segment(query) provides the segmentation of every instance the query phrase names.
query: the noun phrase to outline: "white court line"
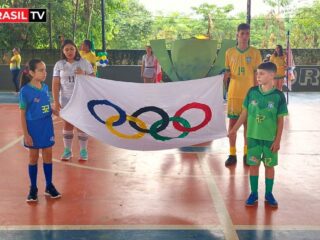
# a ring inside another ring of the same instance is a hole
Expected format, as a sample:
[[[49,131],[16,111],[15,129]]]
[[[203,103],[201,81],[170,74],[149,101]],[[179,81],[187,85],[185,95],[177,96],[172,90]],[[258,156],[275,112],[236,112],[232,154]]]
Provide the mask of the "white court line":
[[[138,178],[136,177],[144,178],[148,175],[155,176],[153,177],[170,178],[175,178],[179,179],[186,178],[207,178],[207,174],[191,175],[165,175],[160,172],[138,173],[140,172],[132,171],[126,171],[114,169],[108,169],[97,167],[89,166],[71,162],[63,161],[53,158],[52,161],[56,163],[73,167],[83,169],[101,172],[111,173],[116,174],[120,174],[129,175],[129,177]],[[247,177],[250,175],[246,174],[241,174],[243,175],[232,176],[222,175],[216,177],[219,178],[224,178],[228,179],[238,177]]]
[[[285,231],[292,230],[313,231],[311,230],[318,231],[320,230],[320,226],[299,225],[278,225],[280,226],[272,225],[237,225],[236,228],[238,230],[281,230]]]
[[[11,230],[208,230],[208,231],[212,230],[216,231],[221,230],[221,225],[9,225],[7,226],[0,226],[0,231]],[[263,230],[286,231],[294,230],[307,231],[320,231],[320,226],[291,225],[272,226],[256,225],[234,225],[235,230]]]
[[[52,161],[57,163],[60,164],[78,168],[83,169],[95,171],[110,173],[117,174],[121,174],[128,175],[128,177],[138,178],[136,177],[144,178],[148,175],[155,177],[168,178],[175,178],[179,179],[186,178],[205,178],[206,176],[202,174],[196,175],[165,175],[159,172],[140,173],[135,171],[126,171],[114,169],[107,169],[96,167],[88,166],[70,162],[63,161],[53,158],[53,160]]]
[[[0,153],[1,153],[12,147],[19,142],[21,142],[24,136],[22,135],[20,136],[14,140],[12,141],[0,148]],[[56,121],[55,123],[54,121],[54,125],[61,123],[63,121]],[[53,116],[53,120],[55,120],[58,118],[54,117]]]
[[[221,226],[215,225],[20,225],[22,226],[16,225],[10,226],[0,226],[0,231],[5,230],[209,230],[221,230]]]
[[[179,176],[161,175],[159,172],[159,176],[164,177],[175,177],[179,178],[188,177],[206,177],[213,202],[224,231],[226,239],[238,239],[238,237],[235,230],[307,230],[320,230],[320,226],[288,225],[277,226],[259,225],[233,225],[232,222],[214,179],[210,172],[210,170],[207,162],[203,160],[203,156],[207,153],[203,152],[188,152],[191,154],[197,154],[201,167],[205,173],[204,175],[191,175]],[[196,226],[174,225],[157,225],[159,226],[151,225],[49,225],[51,226],[45,225],[29,225],[31,226],[24,225],[20,226],[0,226],[0,230],[78,230],[84,230],[123,229],[128,230],[132,229],[151,230],[181,230],[221,230],[221,226],[217,225],[204,225]],[[135,172],[121,171],[105,169],[87,166],[71,163],[63,163],[75,167],[104,172],[120,173],[131,174]],[[4,152],[22,140],[23,136],[21,136],[0,148],[0,153]],[[58,124],[62,122],[61,120],[53,123]],[[61,163],[61,160],[53,159],[57,162]],[[54,120],[58,119],[55,116]]]
[[[222,226],[222,227],[224,234],[226,240],[239,240],[235,227],[232,222],[232,220],[226,207],[223,199],[220,193],[217,185],[215,180],[210,171],[210,169],[208,163],[204,158],[205,154],[201,153],[202,154],[197,154],[199,161],[201,167],[207,177],[206,179],[209,190],[212,200],[213,204],[218,215],[219,220]]]
[[[65,165],[82,169],[90,170],[95,171],[111,173],[116,174],[123,174],[128,175],[132,177],[138,177],[145,178],[145,176],[150,174],[140,174],[137,172],[131,171],[127,171],[112,169],[107,169],[96,167],[88,166],[70,162],[62,162],[62,161],[55,158],[53,158],[52,161],[61,164]],[[160,172],[153,172],[149,173],[153,176],[156,176],[164,178],[175,178],[179,179],[186,178],[206,178],[206,175],[202,174],[194,175],[164,175]],[[12,147],[19,142],[21,142],[23,138],[23,135],[10,142],[1,148],[0,149],[0,154],[5,151]],[[217,176],[223,178],[229,178],[234,176],[225,176],[221,175],[223,176]],[[57,122],[53,124],[57,124],[61,122],[62,121]],[[248,175],[242,175],[244,176],[242,177],[246,176]],[[194,153],[189,153],[192,154],[196,154]]]
[[[23,136],[21,136],[19,137],[14,140],[10,142],[4,146],[0,148],[0,153],[4,152],[5,151],[13,146],[19,142],[21,142],[23,138]]]

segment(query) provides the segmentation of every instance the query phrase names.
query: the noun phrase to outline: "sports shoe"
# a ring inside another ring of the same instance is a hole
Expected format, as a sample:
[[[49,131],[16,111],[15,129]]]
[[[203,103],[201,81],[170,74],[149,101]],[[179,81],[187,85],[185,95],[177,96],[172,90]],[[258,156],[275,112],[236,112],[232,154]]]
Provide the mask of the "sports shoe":
[[[228,159],[225,161],[225,166],[230,166],[236,164],[237,160],[237,156],[235,155],[229,155]]]
[[[270,193],[266,193],[265,196],[265,201],[272,207],[278,207],[278,203],[271,192]]]
[[[258,194],[256,193],[251,193],[246,201],[246,206],[254,206],[255,204],[258,200]]]
[[[243,161],[244,165],[249,166],[250,166],[247,162],[247,155],[246,153],[243,157]]]
[[[85,149],[81,149],[80,151],[80,155],[79,160],[83,160],[84,161],[88,160],[88,151]]]
[[[60,198],[61,196],[62,195],[58,192],[53,184],[52,184],[48,186],[47,186],[45,190],[45,194],[46,196],[50,196],[52,198]]]
[[[65,148],[63,153],[61,157],[61,160],[64,161],[69,161],[72,157],[72,153],[70,149],[69,148]]]
[[[38,194],[38,189],[35,187],[30,187],[30,190],[26,200],[26,202],[36,202],[38,201],[37,192]]]

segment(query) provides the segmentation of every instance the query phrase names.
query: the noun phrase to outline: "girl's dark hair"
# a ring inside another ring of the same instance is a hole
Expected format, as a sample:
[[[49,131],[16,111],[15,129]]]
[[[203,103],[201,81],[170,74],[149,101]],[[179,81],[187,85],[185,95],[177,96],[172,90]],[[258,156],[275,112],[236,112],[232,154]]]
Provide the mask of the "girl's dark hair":
[[[75,57],[74,60],[79,61],[81,58],[80,54],[77,47],[73,41],[69,39],[68,39],[64,40],[64,41],[61,47],[61,51],[60,53],[61,55],[61,59],[66,60],[67,60],[67,58],[63,52],[64,47],[68,44],[69,44],[75,47],[76,51]]]
[[[42,62],[42,60],[38,59],[31,59],[26,65],[26,66],[22,72],[20,78],[20,88],[22,87],[28,83],[32,80],[32,76],[29,73],[30,69],[31,71],[35,71],[36,70],[36,66],[37,64]]]
[[[282,45],[277,45],[275,46],[279,48],[279,55],[275,49],[274,54],[277,58],[277,56],[283,56],[283,49]]]
[[[82,42],[90,49],[88,50],[92,50],[92,42],[89,40],[87,39]]]

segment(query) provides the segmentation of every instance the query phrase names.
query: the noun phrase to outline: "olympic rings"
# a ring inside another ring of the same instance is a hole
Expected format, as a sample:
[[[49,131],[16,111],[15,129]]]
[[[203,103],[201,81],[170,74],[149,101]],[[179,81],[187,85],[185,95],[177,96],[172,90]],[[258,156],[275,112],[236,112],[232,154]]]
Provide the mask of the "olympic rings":
[[[174,138],[182,138],[186,137],[189,133],[190,132],[184,132],[180,135],[177,137],[167,137],[159,135],[156,130],[157,130],[157,126],[161,124],[163,121],[164,120],[159,120],[152,125],[151,124],[150,130],[150,134],[155,138],[153,139],[164,141],[170,140]],[[173,122],[178,122],[182,124],[183,124],[184,127],[188,128],[190,127],[190,123],[186,120],[180,117],[170,117],[169,120]]]
[[[123,124],[126,120],[126,112],[116,105],[107,100],[92,100],[87,103],[87,105],[88,109],[93,116],[100,122],[104,124],[105,124],[105,120],[104,122],[96,113],[94,109],[95,106],[98,105],[108,105],[112,107],[116,110],[118,111],[120,117],[119,117],[118,121],[114,122],[113,125],[114,126],[118,126]]]
[[[106,127],[108,128],[110,132],[117,136],[121,138],[132,139],[138,139],[144,136],[145,133],[141,132],[136,133],[138,134],[128,135],[124,134],[117,131],[113,128],[114,121],[117,121],[119,117],[116,115],[115,115],[108,118],[105,123]],[[126,116],[126,120],[133,122],[140,125],[141,127],[141,128],[145,129],[147,127],[145,123],[141,120],[135,117],[131,116]]]
[[[182,113],[190,109],[195,108],[203,110],[205,114],[205,118],[204,118],[203,122],[196,126],[191,128],[187,128],[183,126],[180,125],[179,122],[173,122],[174,127],[178,130],[181,131],[186,131],[191,132],[196,131],[208,124],[212,117],[212,113],[210,108],[206,105],[205,104],[197,103],[194,102],[186,105],[179,110],[178,110],[174,116],[175,117],[181,117]]]
[[[154,106],[147,106],[149,107],[145,107],[141,108],[132,114],[131,116],[136,117],[137,117],[143,113],[151,111],[154,112],[158,113],[162,118],[161,123],[162,123],[159,128],[155,129],[156,132],[159,132],[163,130],[168,126],[169,122],[169,116],[164,110]],[[146,133],[148,133],[151,131],[147,129],[143,129],[139,127],[138,127],[136,123],[132,121],[129,121],[129,123],[132,127],[138,131]]]
[[[171,117],[162,109],[158,107],[154,106],[149,106],[141,108],[136,111],[131,115],[127,115],[125,111],[115,104],[107,100],[92,100],[87,103],[87,107],[89,111],[96,120],[105,125],[108,130],[113,134],[121,138],[130,139],[138,139],[142,137],[148,132],[155,140],[166,141],[177,138],[183,138],[187,136],[190,132],[194,132],[204,127],[211,121],[212,117],[212,112],[209,106],[205,104],[195,102],[187,104],[181,108]],[[205,114],[204,120],[196,126],[191,127],[190,123],[186,119],[181,117],[182,114],[191,109],[198,109],[202,110]],[[104,121],[98,116],[94,109],[96,105],[106,105],[112,107],[117,111],[119,115],[114,115],[110,117]],[[150,127],[150,129],[147,128],[147,124],[142,120],[138,117],[142,114],[147,112],[154,112],[160,115],[161,119],[153,123]],[[179,131],[183,133],[176,137],[163,136],[158,133],[166,129],[170,121],[173,122],[173,127]],[[135,129],[138,133],[130,135],[122,133],[114,129],[114,127],[119,126],[126,122],[127,120],[131,127]]]

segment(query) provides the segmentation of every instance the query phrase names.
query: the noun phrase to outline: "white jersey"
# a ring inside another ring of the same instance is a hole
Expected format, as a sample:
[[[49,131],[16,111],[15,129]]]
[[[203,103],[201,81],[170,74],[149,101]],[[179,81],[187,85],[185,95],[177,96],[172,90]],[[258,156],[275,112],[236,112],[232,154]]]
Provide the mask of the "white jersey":
[[[156,67],[155,69],[156,63],[156,59],[154,55],[148,56],[146,54],[142,56],[142,61],[144,64],[144,68],[143,77],[150,78],[151,78],[155,77],[156,73]]]
[[[75,83],[75,72],[77,68],[79,68],[83,70],[87,74],[91,74],[94,72],[92,66],[88,61],[81,58],[79,61],[75,61],[72,63],[70,63],[65,60],[59,60],[55,65],[53,71],[53,77],[60,77],[60,99],[63,98],[70,98],[73,92],[74,87]]]
[[[155,67],[155,63],[156,59],[154,55],[148,56],[145,54],[144,56],[143,54],[142,61],[144,62],[144,66],[147,68],[153,68]]]

